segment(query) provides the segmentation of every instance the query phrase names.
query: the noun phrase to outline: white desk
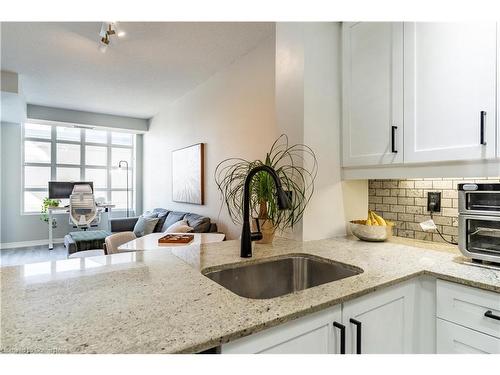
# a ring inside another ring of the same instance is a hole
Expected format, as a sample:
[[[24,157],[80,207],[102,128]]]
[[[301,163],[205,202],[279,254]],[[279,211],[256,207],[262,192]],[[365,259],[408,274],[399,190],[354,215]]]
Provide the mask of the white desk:
[[[49,242],[48,246],[49,250],[53,250],[53,230],[52,223],[53,215],[62,214],[69,214],[69,207],[47,207],[48,218],[48,222]],[[98,204],[97,209],[101,212],[108,212],[107,218],[108,224],[107,226],[109,231],[111,231],[109,220],[111,216],[111,209],[116,206],[112,204]]]
[[[219,242],[223,241],[225,237],[225,234],[217,233],[188,233],[194,235],[194,240],[187,244],[159,244],[157,240],[167,233],[152,233],[128,242],[118,247],[119,252],[124,252],[148,250],[162,249],[164,248],[184,246],[195,245],[199,245],[204,243]],[[186,233],[178,233],[182,235]]]

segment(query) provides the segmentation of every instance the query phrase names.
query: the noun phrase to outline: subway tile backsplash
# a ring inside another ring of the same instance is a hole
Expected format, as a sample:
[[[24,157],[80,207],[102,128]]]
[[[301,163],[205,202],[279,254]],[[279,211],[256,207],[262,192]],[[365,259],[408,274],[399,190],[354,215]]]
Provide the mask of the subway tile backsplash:
[[[447,240],[456,242],[458,233],[458,197],[457,184],[467,182],[500,182],[500,177],[493,178],[450,178],[387,180],[369,180],[369,208],[385,218],[395,223],[394,235],[397,236],[437,242],[444,242],[437,232],[423,232],[420,227],[420,222],[430,219],[430,215],[427,211],[427,192],[432,191],[441,192],[441,212],[434,214],[434,220],[439,230]]]

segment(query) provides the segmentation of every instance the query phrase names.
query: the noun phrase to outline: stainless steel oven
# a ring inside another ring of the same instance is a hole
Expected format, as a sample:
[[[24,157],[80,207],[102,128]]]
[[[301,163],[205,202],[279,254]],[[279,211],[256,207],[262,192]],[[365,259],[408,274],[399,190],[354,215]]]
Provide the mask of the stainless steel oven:
[[[474,259],[500,263],[500,184],[476,184],[458,184],[459,210],[459,248],[464,255]]]

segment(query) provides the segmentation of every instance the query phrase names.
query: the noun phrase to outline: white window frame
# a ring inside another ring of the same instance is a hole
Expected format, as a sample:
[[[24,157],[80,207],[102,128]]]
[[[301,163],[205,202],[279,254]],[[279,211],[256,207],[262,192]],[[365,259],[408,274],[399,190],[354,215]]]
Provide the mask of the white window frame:
[[[47,122],[31,121],[26,121],[22,127],[22,140],[21,151],[22,155],[21,174],[21,215],[39,215],[41,211],[25,211],[24,198],[25,192],[29,191],[48,192],[48,188],[25,188],[25,167],[30,166],[36,166],[51,167],[51,173],[50,181],[56,181],[57,168],[76,168],[80,169],[80,181],[86,181],[85,172],[86,168],[97,169],[103,169],[107,171],[107,179],[105,188],[93,186],[96,192],[106,192],[106,198],[107,202],[113,203],[111,199],[112,192],[122,191],[126,192],[127,188],[111,188],[112,184],[112,170],[118,170],[118,166],[111,165],[112,151],[113,148],[120,148],[131,149],[132,158],[127,172],[129,181],[129,210],[134,212],[136,206],[135,187],[136,149],[137,137],[134,133],[132,145],[120,145],[112,143],[112,133],[130,133],[125,131],[96,128],[88,126],[71,125],[67,124],[64,125]],[[31,141],[51,143],[51,159],[49,163],[25,162],[25,154],[24,150],[26,141]],[[80,164],[57,164],[57,144],[75,144],[80,146]],[[106,147],[107,153],[107,164],[99,166],[86,164],[86,146],[93,146]],[[51,126],[51,135],[50,139],[25,136],[25,124],[46,125]],[[57,127],[72,127],[80,129],[80,141],[57,140]],[[85,135],[85,129],[105,131],[107,139],[105,143],[86,142]],[[126,208],[117,208],[112,210],[116,212],[126,211]]]

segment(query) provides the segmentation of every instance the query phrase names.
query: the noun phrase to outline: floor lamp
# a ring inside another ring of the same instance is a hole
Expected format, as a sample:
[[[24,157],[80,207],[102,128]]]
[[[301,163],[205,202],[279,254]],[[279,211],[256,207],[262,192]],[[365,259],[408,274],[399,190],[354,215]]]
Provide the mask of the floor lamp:
[[[126,216],[128,219],[129,215],[129,195],[128,176],[128,162],[124,160],[120,160],[118,166],[121,169],[125,169],[126,171]]]

